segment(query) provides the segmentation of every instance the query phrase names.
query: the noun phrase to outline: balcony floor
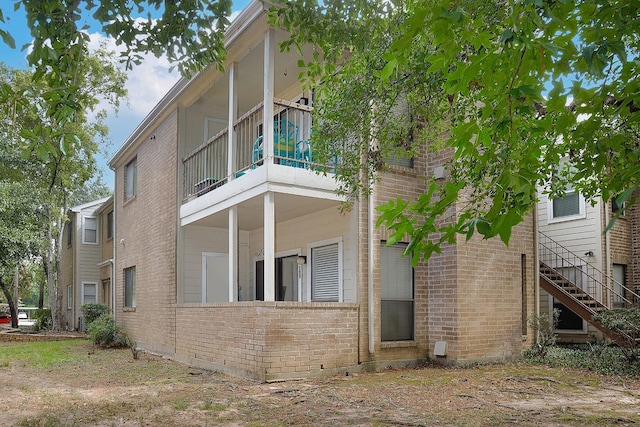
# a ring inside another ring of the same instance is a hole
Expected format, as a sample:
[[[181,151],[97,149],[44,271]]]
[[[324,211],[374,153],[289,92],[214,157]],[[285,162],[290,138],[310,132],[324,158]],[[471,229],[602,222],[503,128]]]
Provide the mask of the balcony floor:
[[[271,164],[258,167],[231,181],[183,204],[180,209],[180,217],[181,225],[195,225],[224,228],[228,226],[228,209],[234,206],[238,206],[238,224],[240,229],[251,230],[263,227],[264,223],[264,193],[275,192],[275,214],[277,222],[286,221],[334,206],[337,208],[344,199],[335,193],[337,186],[332,174],[322,175],[306,169]]]

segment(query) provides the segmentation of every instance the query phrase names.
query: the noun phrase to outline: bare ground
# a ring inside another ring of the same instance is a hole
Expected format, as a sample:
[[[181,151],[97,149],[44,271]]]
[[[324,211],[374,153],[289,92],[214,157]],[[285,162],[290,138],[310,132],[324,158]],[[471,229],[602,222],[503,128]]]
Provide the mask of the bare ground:
[[[623,426],[640,424],[640,380],[599,375],[588,371],[555,368],[519,363],[468,368],[445,368],[430,366],[418,369],[396,370],[266,384],[193,368],[156,356],[142,353],[136,361],[129,350],[100,350],[83,340],[76,347],[81,356],[48,368],[35,368],[15,359],[0,366],[0,426],[266,426],[303,425],[408,426]],[[0,342],[0,357],[4,347],[17,344]]]

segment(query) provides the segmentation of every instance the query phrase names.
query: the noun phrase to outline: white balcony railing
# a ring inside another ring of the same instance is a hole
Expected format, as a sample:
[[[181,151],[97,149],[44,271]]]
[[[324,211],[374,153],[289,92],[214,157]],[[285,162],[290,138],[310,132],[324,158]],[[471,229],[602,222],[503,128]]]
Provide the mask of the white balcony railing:
[[[235,142],[229,154],[228,129],[223,130],[183,158],[184,173],[183,182],[183,203],[206,193],[227,183],[231,176],[238,177],[250,170],[262,165],[265,157],[273,157],[274,163],[292,167],[317,169],[309,140],[311,129],[311,107],[303,104],[274,98],[274,151],[271,155],[263,151],[263,104],[258,104],[235,121],[233,128],[235,135]],[[228,157],[231,153],[233,157],[232,172],[228,171]]]

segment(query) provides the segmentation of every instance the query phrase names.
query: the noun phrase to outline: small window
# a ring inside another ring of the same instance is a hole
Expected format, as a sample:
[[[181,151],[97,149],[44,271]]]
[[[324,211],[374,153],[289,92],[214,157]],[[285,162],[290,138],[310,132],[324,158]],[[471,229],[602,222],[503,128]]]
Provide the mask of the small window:
[[[411,256],[403,256],[407,244],[399,244],[388,246],[382,241],[380,257],[381,297],[381,341],[405,341],[414,339],[414,295],[413,268],[411,262]]]
[[[114,230],[114,212],[112,211],[107,214],[107,237],[108,239],[113,238]]]
[[[97,222],[98,224],[97,218],[93,217],[85,217],[83,220],[83,244],[96,244],[97,242],[98,229]]]
[[[94,303],[94,304],[98,302],[97,297],[97,283],[83,283],[82,304]]]
[[[67,239],[67,246],[71,246],[73,242],[73,223],[71,220],[67,222],[66,226],[67,230],[66,229]]]
[[[125,183],[125,201],[130,199],[134,197],[137,193],[137,158],[134,158],[131,162],[126,165],[124,173]]]
[[[67,288],[67,309],[72,309],[73,305],[73,290],[72,285],[68,285]]]
[[[340,243],[333,243],[325,245],[311,248],[311,301],[340,301],[340,284],[341,278],[340,271],[341,267],[340,258]]]
[[[557,218],[580,215],[580,194],[573,192],[567,192],[563,198],[552,199],[553,214],[553,218]]]
[[[611,200],[611,204],[612,212],[620,215],[624,215],[625,213],[626,205],[625,207],[625,202],[621,201],[619,201],[617,197],[613,197]]]
[[[623,264],[617,264],[613,263],[613,293],[614,291],[613,299],[615,308],[620,308],[625,307],[625,302],[627,302],[629,295],[626,295],[627,288],[626,287],[626,272],[627,266]]]
[[[584,197],[577,191],[573,187],[569,181],[566,185],[563,197],[548,199],[548,216],[549,222],[558,222],[576,219],[586,218],[586,205]],[[564,177],[570,181],[573,177],[572,172],[572,167],[568,163],[566,159],[563,159],[558,167],[558,173],[562,173]]]
[[[129,307],[131,308],[136,307],[135,291],[136,285],[135,286],[136,278],[136,271],[135,266],[124,269],[124,307]]]

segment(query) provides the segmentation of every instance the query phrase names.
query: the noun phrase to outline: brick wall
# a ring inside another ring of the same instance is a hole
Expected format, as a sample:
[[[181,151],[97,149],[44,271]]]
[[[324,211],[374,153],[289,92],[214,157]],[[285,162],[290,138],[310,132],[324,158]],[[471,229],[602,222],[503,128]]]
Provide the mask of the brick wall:
[[[428,293],[427,266],[422,262],[414,268],[414,340],[410,342],[381,342],[380,253],[381,242],[388,240],[391,232],[383,227],[374,228],[372,239],[373,245],[373,287],[374,299],[373,310],[374,352],[368,353],[368,317],[363,313],[362,318],[367,327],[362,329],[361,345],[363,346],[362,360],[372,362],[376,365],[385,362],[421,361],[427,358],[429,341],[428,324],[429,307],[427,297]],[[373,206],[381,206],[399,197],[405,200],[414,200],[425,191],[426,149],[423,145],[422,150],[414,160],[413,168],[406,168],[392,165],[379,172],[380,181],[375,187],[373,197]],[[361,275],[359,290],[363,296],[360,300],[363,306],[368,308],[368,229],[368,201],[361,203],[360,257]],[[375,222],[379,218],[380,213],[376,211],[372,214]],[[402,241],[408,244],[408,236]]]
[[[181,332],[176,336],[176,358],[184,362],[237,375],[246,376],[265,381],[305,377],[316,374],[333,373],[338,369],[358,365],[358,304],[269,302],[253,302],[197,304],[181,304],[176,307],[176,329]]]
[[[634,288],[640,291],[640,204],[640,189],[633,194],[636,201],[634,205],[630,207],[629,212],[627,212],[628,218],[630,225],[631,246],[632,248],[631,253],[630,268],[628,273],[629,279],[629,284]]]
[[[139,144],[123,156],[116,169],[116,190],[115,199],[116,223],[116,266],[115,271],[116,293],[116,320],[127,329],[129,336],[143,348],[168,354],[173,353],[175,344],[174,307],[176,300],[176,246],[177,210],[176,200],[177,158],[177,134],[178,116],[175,109],[165,120],[147,134],[142,136]],[[124,308],[124,290],[123,269],[136,266],[136,309]],[[137,158],[137,193],[132,199],[124,201],[124,173],[125,167],[133,158]]]
[[[526,326],[527,315],[534,314],[535,298],[535,255],[533,217],[529,217],[513,230],[510,246],[506,246],[497,238],[485,242],[477,237],[466,243],[463,236],[455,245],[443,245],[441,254],[434,254],[428,262],[418,264],[414,271],[415,321],[415,341],[411,346],[406,343],[381,343],[379,333],[379,253],[374,253],[375,293],[376,350],[369,360],[391,360],[432,357],[435,341],[447,341],[449,354],[440,361],[446,363],[461,363],[482,360],[502,360],[520,357],[524,344],[529,345],[533,340],[531,332]],[[393,168],[382,174],[382,180],[375,193],[375,205],[381,205],[394,198],[414,199],[426,190],[425,178],[434,173],[435,168],[446,164],[453,153],[449,150],[433,153],[422,152],[411,171]],[[377,230],[374,239],[384,240],[389,233],[384,230]],[[451,221],[456,218],[457,205],[449,211]]]

